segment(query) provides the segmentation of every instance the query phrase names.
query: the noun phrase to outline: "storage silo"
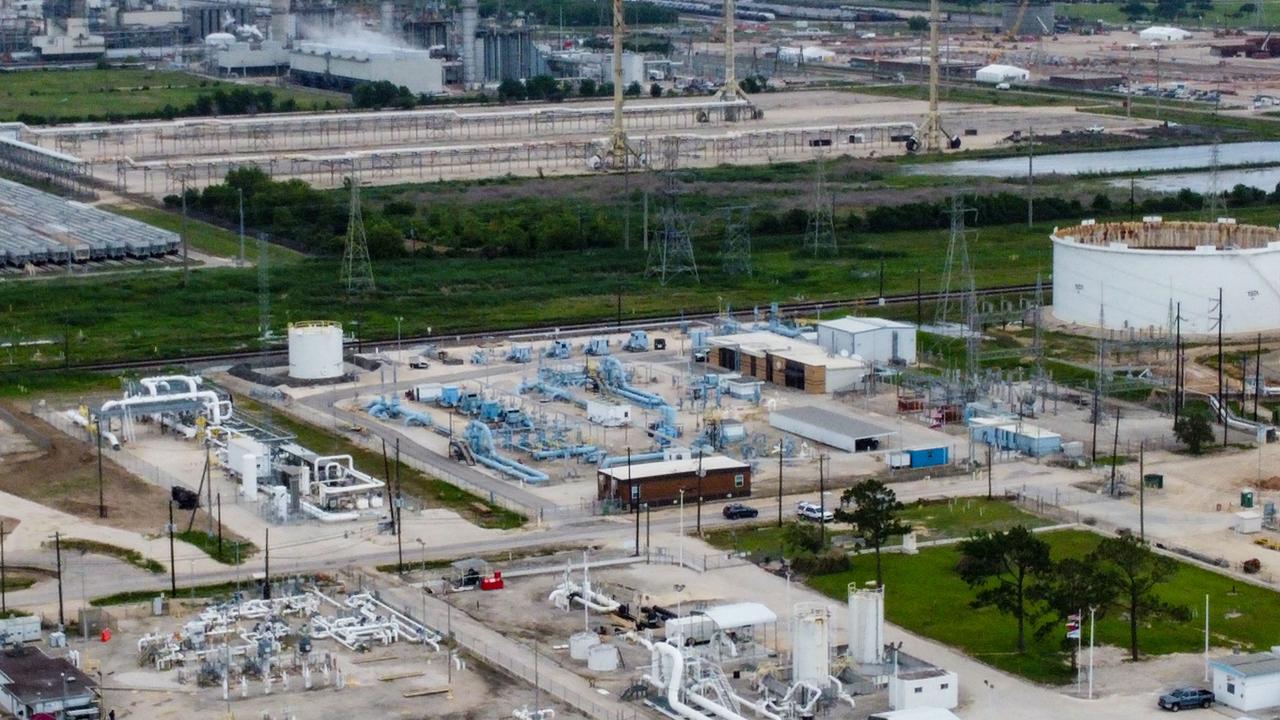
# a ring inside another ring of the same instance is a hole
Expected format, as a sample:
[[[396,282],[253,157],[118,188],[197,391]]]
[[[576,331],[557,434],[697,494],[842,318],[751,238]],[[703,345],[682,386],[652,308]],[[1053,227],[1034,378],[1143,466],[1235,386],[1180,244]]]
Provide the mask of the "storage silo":
[[[848,633],[848,654],[851,661],[858,664],[878,664],[883,662],[884,634],[884,596],[883,587],[862,588],[851,582],[848,586],[848,604],[849,612]]]
[[[462,17],[461,30],[462,64],[464,88],[469,89],[474,88],[483,77],[483,67],[477,73],[476,45],[475,41],[479,18],[478,0],[461,0],[461,13]]]
[[[802,603],[795,605],[792,622],[792,683],[807,682],[821,686],[827,683],[830,672],[830,612],[825,605]]]
[[[329,321],[308,321],[289,324],[288,330],[289,377],[301,380],[323,380],[340,378],[344,375],[342,327],[340,323]]]

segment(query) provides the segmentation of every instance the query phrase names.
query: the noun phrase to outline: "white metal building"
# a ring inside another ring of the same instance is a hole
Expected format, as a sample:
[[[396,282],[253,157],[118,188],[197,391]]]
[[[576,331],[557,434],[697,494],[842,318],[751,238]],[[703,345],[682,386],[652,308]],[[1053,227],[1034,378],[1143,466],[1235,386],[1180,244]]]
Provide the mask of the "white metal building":
[[[898,432],[856,417],[814,406],[799,406],[771,412],[769,418],[770,427],[849,452],[860,452],[878,450],[881,444]]]
[[[1210,663],[1213,675],[1213,689],[1216,700],[1238,710],[1246,712],[1280,705],[1280,656],[1273,652],[1233,655],[1217,659]]]
[[[909,323],[873,317],[846,317],[839,319],[819,322],[817,326],[817,341],[819,346],[831,353],[847,357],[856,356],[877,365],[904,364],[916,364],[916,327]]]
[[[895,710],[910,710],[918,708],[937,708],[949,710],[958,706],[958,676],[953,672],[934,667],[905,671],[900,671],[891,676],[889,682],[889,705]]]
[[[975,71],[975,81],[983,83],[997,84],[1007,82],[1026,82],[1031,78],[1028,70],[1014,66],[998,64],[990,64]]]
[[[1051,236],[1053,244],[1053,315],[1063,321],[1091,327],[1101,324],[1107,329],[1145,333],[1170,331],[1177,306],[1181,304],[1181,331],[1190,335],[1216,332],[1216,300],[1221,289],[1223,329],[1226,333],[1269,331],[1280,325],[1280,229],[1238,224],[1226,217],[1214,223],[1164,221],[1154,215],[1141,222],[1097,223],[1087,220],[1079,226],[1055,229]]]
[[[1152,26],[1139,32],[1139,37],[1143,40],[1149,42],[1174,42],[1186,40],[1192,37],[1192,33],[1186,30],[1180,28],[1168,26]]]
[[[39,649],[28,645],[0,651],[0,709],[19,719],[27,719],[41,713],[67,718],[98,719],[96,683],[64,658],[53,658],[46,655]]]
[[[441,59],[433,58],[428,50],[397,48],[358,48],[329,43],[301,42],[290,53],[291,74],[306,82],[324,87],[350,87],[362,82],[388,81],[394,85],[405,87],[414,94],[438,94],[444,92],[444,65]]]

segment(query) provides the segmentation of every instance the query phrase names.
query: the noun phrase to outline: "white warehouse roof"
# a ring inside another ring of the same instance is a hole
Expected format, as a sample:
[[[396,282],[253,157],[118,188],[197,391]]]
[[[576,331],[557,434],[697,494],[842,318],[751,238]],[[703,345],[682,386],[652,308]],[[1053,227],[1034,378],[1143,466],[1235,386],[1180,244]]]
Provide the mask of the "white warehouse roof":
[[[696,473],[699,467],[699,460],[696,456],[688,459],[635,463],[631,464],[629,471],[626,463],[606,468],[599,469],[598,473],[620,480],[634,479],[640,480],[677,474]],[[721,455],[708,455],[701,458],[701,466],[704,471],[744,469],[749,467],[746,463]]]
[[[770,609],[761,603],[749,602],[741,602],[730,604],[710,607],[693,613],[705,616],[712,620],[720,630],[727,630],[762,625],[776,622],[778,616]]]
[[[1029,80],[1030,74],[1028,70],[1015,66],[999,64],[991,64],[978,69],[975,73],[975,80],[982,82],[1002,82],[1012,80]]]
[[[850,333],[858,333],[886,329],[897,329],[910,330],[915,329],[914,325],[909,323],[876,317],[860,317],[846,316],[846,317],[833,320],[821,321],[818,325]]]
[[[1176,41],[1184,40],[1191,37],[1192,33],[1186,30],[1180,28],[1168,26],[1153,26],[1143,30],[1139,33],[1139,37],[1145,40],[1153,40]]]

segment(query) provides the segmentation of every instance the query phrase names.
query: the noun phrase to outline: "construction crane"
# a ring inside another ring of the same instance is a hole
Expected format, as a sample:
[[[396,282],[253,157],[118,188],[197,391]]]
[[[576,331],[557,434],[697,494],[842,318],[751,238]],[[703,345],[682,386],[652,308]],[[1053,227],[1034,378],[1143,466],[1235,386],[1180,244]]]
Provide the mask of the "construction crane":
[[[1019,4],[1013,21],[1006,35],[1006,39],[1011,41],[1016,40],[1031,1],[1029,0],[1019,0]]]
[[[957,149],[960,143],[958,136],[952,137],[942,128],[939,107],[940,66],[939,31],[941,21],[940,4],[939,0],[930,0],[930,30],[929,99],[928,113],[916,136],[908,139],[906,147],[909,152],[939,152],[946,148]]]

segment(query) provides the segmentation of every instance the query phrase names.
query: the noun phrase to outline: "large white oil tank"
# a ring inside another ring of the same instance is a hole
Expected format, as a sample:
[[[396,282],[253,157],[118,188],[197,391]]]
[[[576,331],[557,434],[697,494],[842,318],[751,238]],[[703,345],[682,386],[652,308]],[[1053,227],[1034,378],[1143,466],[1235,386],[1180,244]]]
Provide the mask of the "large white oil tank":
[[[288,332],[289,377],[301,380],[319,380],[340,378],[344,372],[342,327],[340,323],[328,321],[308,321],[289,324]]]
[[[860,587],[855,583],[849,583],[848,591],[849,623],[848,653],[851,661],[858,664],[878,664],[883,662],[884,632],[884,598],[883,587]]]
[[[830,674],[830,636],[831,614],[825,605],[802,603],[795,606],[792,623],[792,683],[805,682],[821,685],[825,685]]]

